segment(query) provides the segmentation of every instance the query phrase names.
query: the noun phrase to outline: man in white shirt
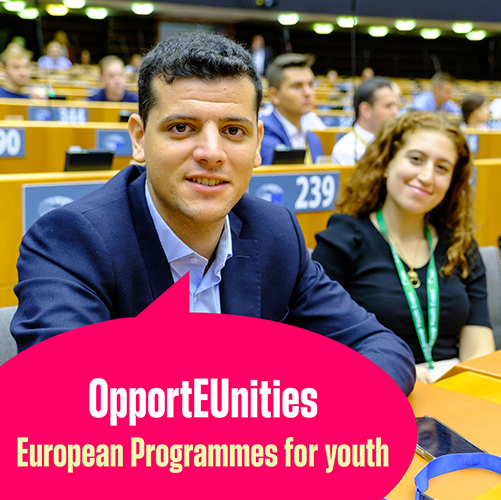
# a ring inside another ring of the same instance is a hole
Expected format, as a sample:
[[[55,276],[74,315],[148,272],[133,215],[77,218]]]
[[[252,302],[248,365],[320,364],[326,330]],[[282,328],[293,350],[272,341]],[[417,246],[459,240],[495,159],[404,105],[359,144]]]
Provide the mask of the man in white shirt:
[[[358,161],[381,128],[385,121],[396,116],[400,108],[400,101],[390,79],[377,77],[362,82],[355,92],[354,98],[355,120],[354,129],[339,140],[335,145],[332,152],[333,163],[343,165],[353,165]]]
[[[275,149],[307,149],[306,163],[314,163],[317,156],[323,155],[323,148],[319,139],[315,134],[309,131],[310,127],[307,121],[313,110],[315,100],[314,77],[311,67],[314,61],[313,57],[309,55],[289,53],[277,57],[270,65],[267,71],[270,101],[273,105],[273,110],[268,116],[261,116],[264,127],[264,135],[261,147],[262,164],[267,165],[272,163]]]

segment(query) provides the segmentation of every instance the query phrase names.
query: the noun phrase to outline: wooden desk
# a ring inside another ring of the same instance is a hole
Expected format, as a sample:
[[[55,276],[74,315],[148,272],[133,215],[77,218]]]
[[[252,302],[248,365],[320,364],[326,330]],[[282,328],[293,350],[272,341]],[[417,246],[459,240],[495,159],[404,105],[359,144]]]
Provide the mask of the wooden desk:
[[[485,450],[493,454],[501,456],[501,432],[500,428],[501,416],[501,405],[456,392],[430,385],[422,384],[418,382],[409,399],[416,416],[430,415],[437,418]],[[432,480],[429,488],[426,492],[429,496],[442,500],[471,500],[500,483],[500,476],[491,472],[480,470],[464,470],[440,476]],[[386,496],[390,500],[414,500],[415,496],[414,478],[427,462],[416,454],[403,480]]]
[[[501,379],[501,349],[490,354],[472,359],[458,364],[456,365],[439,379],[440,381],[455,375],[468,371],[485,375],[496,378]]]
[[[476,181],[476,189],[474,205],[475,211],[474,219],[476,228],[475,237],[480,246],[498,246],[498,238],[501,233],[501,219],[500,215],[501,199],[501,159],[496,159],[486,160],[477,160],[473,163],[478,169]],[[498,139],[501,147],[501,135]]]
[[[501,379],[470,371],[462,371],[462,372],[439,381],[435,382],[435,386],[443,388],[464,394],[468,394],[484,400],[490,401],[501,404]]]
[[[63,114],[68,116],[67,121],[82,123],[82,112],[71,110],[88,110],[88,120],[85,122],[107,122],[120,123],[120,110],[133,112],[137,110],[137,103],[92,102],[76,101],[59,101],[24,99],[8,99],[0,98],[0,120],[4,120],[8,117],[20,117],[24,120],[29,120],[29,108],[53,108],[57,110],[64,109],[69,110]]]
[[[65,163],[66,151],[70,146],[77,145],[85,149],[96,148],[96,130],[120,131],[127,132],[127,123],[78,123],[72,124],[56,122],[6,121],[0,123],[0,129],[6,130],[11,129],[23,129],[25,133],[26,150],[24,157],[2,157],[0,163],[0,174],[42,172],[63,172]],[[122,157],[114,156],[112,167],[115,170],[121,169],[131,163],[131,157]]]

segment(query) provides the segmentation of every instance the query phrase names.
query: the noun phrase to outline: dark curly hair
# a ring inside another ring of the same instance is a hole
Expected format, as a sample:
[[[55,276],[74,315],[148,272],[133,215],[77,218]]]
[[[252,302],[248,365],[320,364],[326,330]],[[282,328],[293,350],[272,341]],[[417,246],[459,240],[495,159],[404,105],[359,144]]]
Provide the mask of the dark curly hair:
[[[405,143],[407,135],[419,130],[430,130],[443,133],[453,141],[457,151],[458,159],[455,165],[450,186],[442,202],[427,214],[426,218],[441,234],[445,235],[448,241],[447,257],[448,262],[442,269],[445,276],[450,275],[455,266],[460,266],[463,278],[467,277],[469,272],[466,252],[470,246],[473,236],[473,213],[471,190],[469,181],[471,170],[470,151],[466,140],[456,123],[439,113],[412,111],[398,118],[387,121],[358,163],[353,174],[347,182],[340,201],[337,205],[339,211],[357,217],[362,217],[379,210],[383,205],[387,194],[385,173],[388,165]]]
[[[151,86],[153,79],[158,76],[167,84],[171,83],[177,78],[195,78],[214,81],[226,77],[240,78],[249,77],[255,86],[256,94],[256,114],[258,113],[262,99],[262,87],[261,80],[253,62],[251,55],[241,46],[222,35],[197,32],[190,32],[161,42],[146,55],[140,68],[138,82],[138,98],[139,112],[145,128],[150,110],[155,104],[156,98]]]

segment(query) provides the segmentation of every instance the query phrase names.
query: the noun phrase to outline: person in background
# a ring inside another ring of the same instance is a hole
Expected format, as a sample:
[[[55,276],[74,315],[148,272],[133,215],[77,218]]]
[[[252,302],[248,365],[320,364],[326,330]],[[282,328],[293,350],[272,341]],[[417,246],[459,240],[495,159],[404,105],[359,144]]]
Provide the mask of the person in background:
[[[338,81],[338,74],[336,70],[331,69],[331,70],[328,71],[326,75],[326,78],[329,84],[334,88],[335,88]]]
[[[306,149],[307,153],[305,163],[314,163],[317,157],[323,154],[323,148],[318,136],[308,130],[312,123],[303,123],[303,118],[314,110],[315,92],[313,87],[314,75],[311,69],[314,60],[311,55],[289,53],[276,57],[269,66],[267,72],[270,101],[273,105],[273,110],[269,115],[261,117],[264,127],[264,135],[261,147],[262,164],[267,165],[272,163],[275,149]],[[306,118],[309,122],[312,118]]]
[[[470,179],[471,168],[470,153],[465,137],[454,122],[441,114],[414,111],[386,123],[359,162],[337,206],[340,212],[330,218],[327,229],[317,235],[317,245],[312,258],[321,263],[330,278],[339,282],[361,306],[374,313],[380,322],[408,343],[417,363],[418,381],[432,382],[456,363],[492,352],[495,346],[487,309],[485,269],[473,233],[473,212]]]
[[[26,88],[29,82],[31,70],[30,69],[30,53],[16,44],[10,44],[8,48],[0,55],[0,63],[4,74],[5,80],[3,87],[0,88],[0,98],[27,98],[46,99],[47,97],[43,89],[31,88]]]
[[[47,55],[41,57],[38,61],[38,65],[41,69],[53,71],[65,70],[71,67],[72,65],[71,61],[67,58],[61,55],[61,45],[57,41],[53,40],[47,45],[46,49]]]
[[[431,78],[432,91],[419,95],[415,97],[411,109],[425,111],[440,111],[457,115],[457,116],[461,116],[461,111],[458,105],[452,100],[454,93],[455,78],[450,74],[443,72],[438,72]]]
[[[59,29],[54,35],[54,40],[60,44],[61,48],[61,56],[62,56],[70,60],[72,64],[76,64],[76,60],[73,48],[71,47],[67,33]]]
[[[91,55],[89,50],[85,49],[83,49],[80,56],[80,64],[83,65],[87,65],[85,66],[91,65]]]
[[[353,130],[338,140],[333,149],[332,154],[333,163],[344,165],[353,165],[361,158],[369,144],[373,141],[375,136],[387,120],[396,116],[400,109],[400,99],[390,79],[380,77],[376,77],[362,82],[355,91],[353,106],[355,113],[355,121]]]
[[[489,103],[484,96],[477,94],[470,94],[464,98],[461,104],[461,110],[464,124],[468,128],[476,128],[484,130],[488,130],[488,121],[490,117]]]
[[[375,74],[373,69],[371,67],[367,67],[362,70],[361,77],[363,81],[369,80],[373,78],[374,78]]]
[[[131,74],[138,73],[141,66],[143,60],[143,56],[139,54],[135,54],[131,57],[130,61],[130,65],[125,66],[125,71],[127,74]]]
[[[265,46],[265,41],[263,35],[255,35],[252,40],[251,47],[251,52],[254,64],[255,64],[259,74],[261,75],[265,75],[268,66],[273,58],[271,50]]]
[[[99,64],[101,73],[101,77],[100,81],[103,88],[98,91],[93,95],[87,98],[88,101],[130,102],[137,102],[138,98],[137,94],[126,90],[126,75],[124,69],[124,63],[119,57],[112,55],[104,57]]]

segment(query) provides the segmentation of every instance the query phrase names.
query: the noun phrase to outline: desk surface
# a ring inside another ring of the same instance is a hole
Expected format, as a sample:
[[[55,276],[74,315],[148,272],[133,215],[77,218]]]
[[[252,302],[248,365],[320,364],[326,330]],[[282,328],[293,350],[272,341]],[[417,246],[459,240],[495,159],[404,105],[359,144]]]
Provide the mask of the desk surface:
[[[454,376],[462,372],[467,371],[484,374],[490,377],[501,378],[501,349],[496,351],[496,352],[468,360],[458,364],[446,373],[442,378],[443,379]]]
[[[416,416],[430,415],[437,418],[487,451],[496,455],[501,455],[501,405],[438,387],[424,384],[418,382],[409,399]],[[471,500],[500,483],[500,476],[494,473],[482,470],[465,470],[437,477],[430,482],[430,488],[426,491],[429,496],[442,500]],[[398,485],[386,496],[390,500],[414,500],[415,496],[414,477],[427,462],[416,454],[407,473]]]

